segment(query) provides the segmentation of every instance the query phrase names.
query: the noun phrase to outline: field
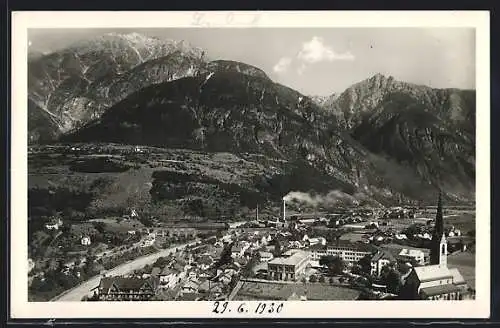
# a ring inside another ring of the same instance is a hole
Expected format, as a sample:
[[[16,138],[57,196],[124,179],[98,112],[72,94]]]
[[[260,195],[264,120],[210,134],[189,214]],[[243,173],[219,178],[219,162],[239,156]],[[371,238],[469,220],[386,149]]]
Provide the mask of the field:
[[[475,229],[475,223],[476,213],[474,209],[461,209],[449,208],[445,205],[443,210],[443,214],[444,222],[445,226],[455,226],[455,228],[462,230],[465,232]],[[425,223],[426,220],[430,219],[434,220],[436,215],[436,209],[428,209],[422,212],[417,214],[416,220]]]

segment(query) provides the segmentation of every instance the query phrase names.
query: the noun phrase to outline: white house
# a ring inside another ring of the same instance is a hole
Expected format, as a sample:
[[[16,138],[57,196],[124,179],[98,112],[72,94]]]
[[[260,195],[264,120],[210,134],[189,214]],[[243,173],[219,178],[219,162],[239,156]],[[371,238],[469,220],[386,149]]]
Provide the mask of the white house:
[[[316,237],[314,238],[310,238],[306,241],[310,246],[319,244],[322,245],[326,245],[326,239],[323,237]]]
[[[155,242],[156,241],[155,236],[154,234],[149,234],[141,243],[141,247],[147,247],[152,246]]]
[[[31,272],[35,266],[35,262],[30,258],[28,260],[28,265],[29,269],[28,272]]]
[[[198,288],[200,284],[198,281],[194,280],[189,280],[182,286],[181,291],[182,294],[190,293],[194,293],[198,292]]]
[[[421,250],[415,249],[411,249],[403,248],[398,255],[402,257],[405,257],[414,259],[418,264],[423,265],[425,264],[425,253]]]
[[[242,257],[246,250],[249,249],[250,245],[249,243],[245,241],[242,241],[233,246],[232,251],[232,256],[233,258],[238,257]]]
[[[58,230],[63,224],[63,222],[60,218],[56,220],[51,220],[51,222],[45,224],[46,229],[49,230]]]
[[[423,234],[418,234],[417,237],[424,239],[426,239],[431,240],[432,238],[432,236],[428,233],[427,232]]]
[[[273,259],[273,254],[269,252],[261,251],[260,253],[259,251],[261,262],[267,262]]]
[[[394,237],[399,240],[407,240],[408,238],[406,234],[395,234],[395,236]]]
[[[198,277],[197,273],[194,271],[190,271],[188,274],[188,278],[192,280],[196,280]]]
[[[85,236],[81,238],[81,245],[87,246],[91,245],[91,240],[89,236]]]

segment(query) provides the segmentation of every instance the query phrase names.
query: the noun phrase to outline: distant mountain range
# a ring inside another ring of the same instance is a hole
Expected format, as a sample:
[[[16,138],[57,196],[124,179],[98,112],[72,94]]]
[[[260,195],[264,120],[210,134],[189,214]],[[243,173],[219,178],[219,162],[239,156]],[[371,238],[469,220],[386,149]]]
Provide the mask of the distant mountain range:
[[[260,69],[244,63],[225,60],[209,60],[203,51],[186,43],[146,37],[135,33],[126,35],[110,34],[84,42],[48,55],[36,56],[29,60],[29,139],[31,143],[60,141],[67,142],[108,142],[236,153],[259,153],[267,156],[303,163],[331,181],[328,187],[380,201],[395,200],[403,198],[412,200],[433,199],[439,187],[451,201],[460,202],[473,201],[475,192],[475,90],[438,89],[406,83],[379,74],[353,85],[340,94],[323,97],[308,97],[292,89],[274,82]]]

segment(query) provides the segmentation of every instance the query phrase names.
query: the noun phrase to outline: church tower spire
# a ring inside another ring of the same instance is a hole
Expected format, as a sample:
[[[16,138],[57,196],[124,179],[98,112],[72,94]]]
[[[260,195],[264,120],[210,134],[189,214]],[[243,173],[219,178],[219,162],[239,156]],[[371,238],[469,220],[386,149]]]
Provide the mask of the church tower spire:
[[[432,238],[432,245],[430,257],[431,265],[436,264],[440,264],[441,248],[441,242],[444,235],[444,224],[443,220],[442,201],[441,190],[439,193],[434,230]]]
[[[436,216],[435,229],[435,233],[438,238],[441,238],[441,236],[444,232],[443,212],[442,209],[442,196],[441,192],[439,192],[437,208]]]

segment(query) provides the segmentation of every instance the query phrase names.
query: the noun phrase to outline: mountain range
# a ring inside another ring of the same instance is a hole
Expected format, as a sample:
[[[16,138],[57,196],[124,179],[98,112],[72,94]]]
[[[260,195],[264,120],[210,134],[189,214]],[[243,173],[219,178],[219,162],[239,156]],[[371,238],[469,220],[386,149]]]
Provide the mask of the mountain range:
[[[401,199],[432,202],[439,188],[450,201],[458,203],[473,202],[475,193],[475,90],[439,89],[398,81],[392,77],[378,74],[347,88],[344,92],[326,97],[306,96],[288,87],[272,81],[262,69],[243,63],[229,60],[209,60],[203,50],[183,42],[153,38],[135,34],[107,34],[43,56],[38,55],[29,58],[28,131],[30,144],[53,142],[80,143],[105,142],[192,150],[205,152],[252,153],[286,161],[307,168],[304,172],[328,182],[322,192],[335,189],[350,195],[383,203],[394,203]],[[273,188],[271,180],[262,182],[269,188]]]

